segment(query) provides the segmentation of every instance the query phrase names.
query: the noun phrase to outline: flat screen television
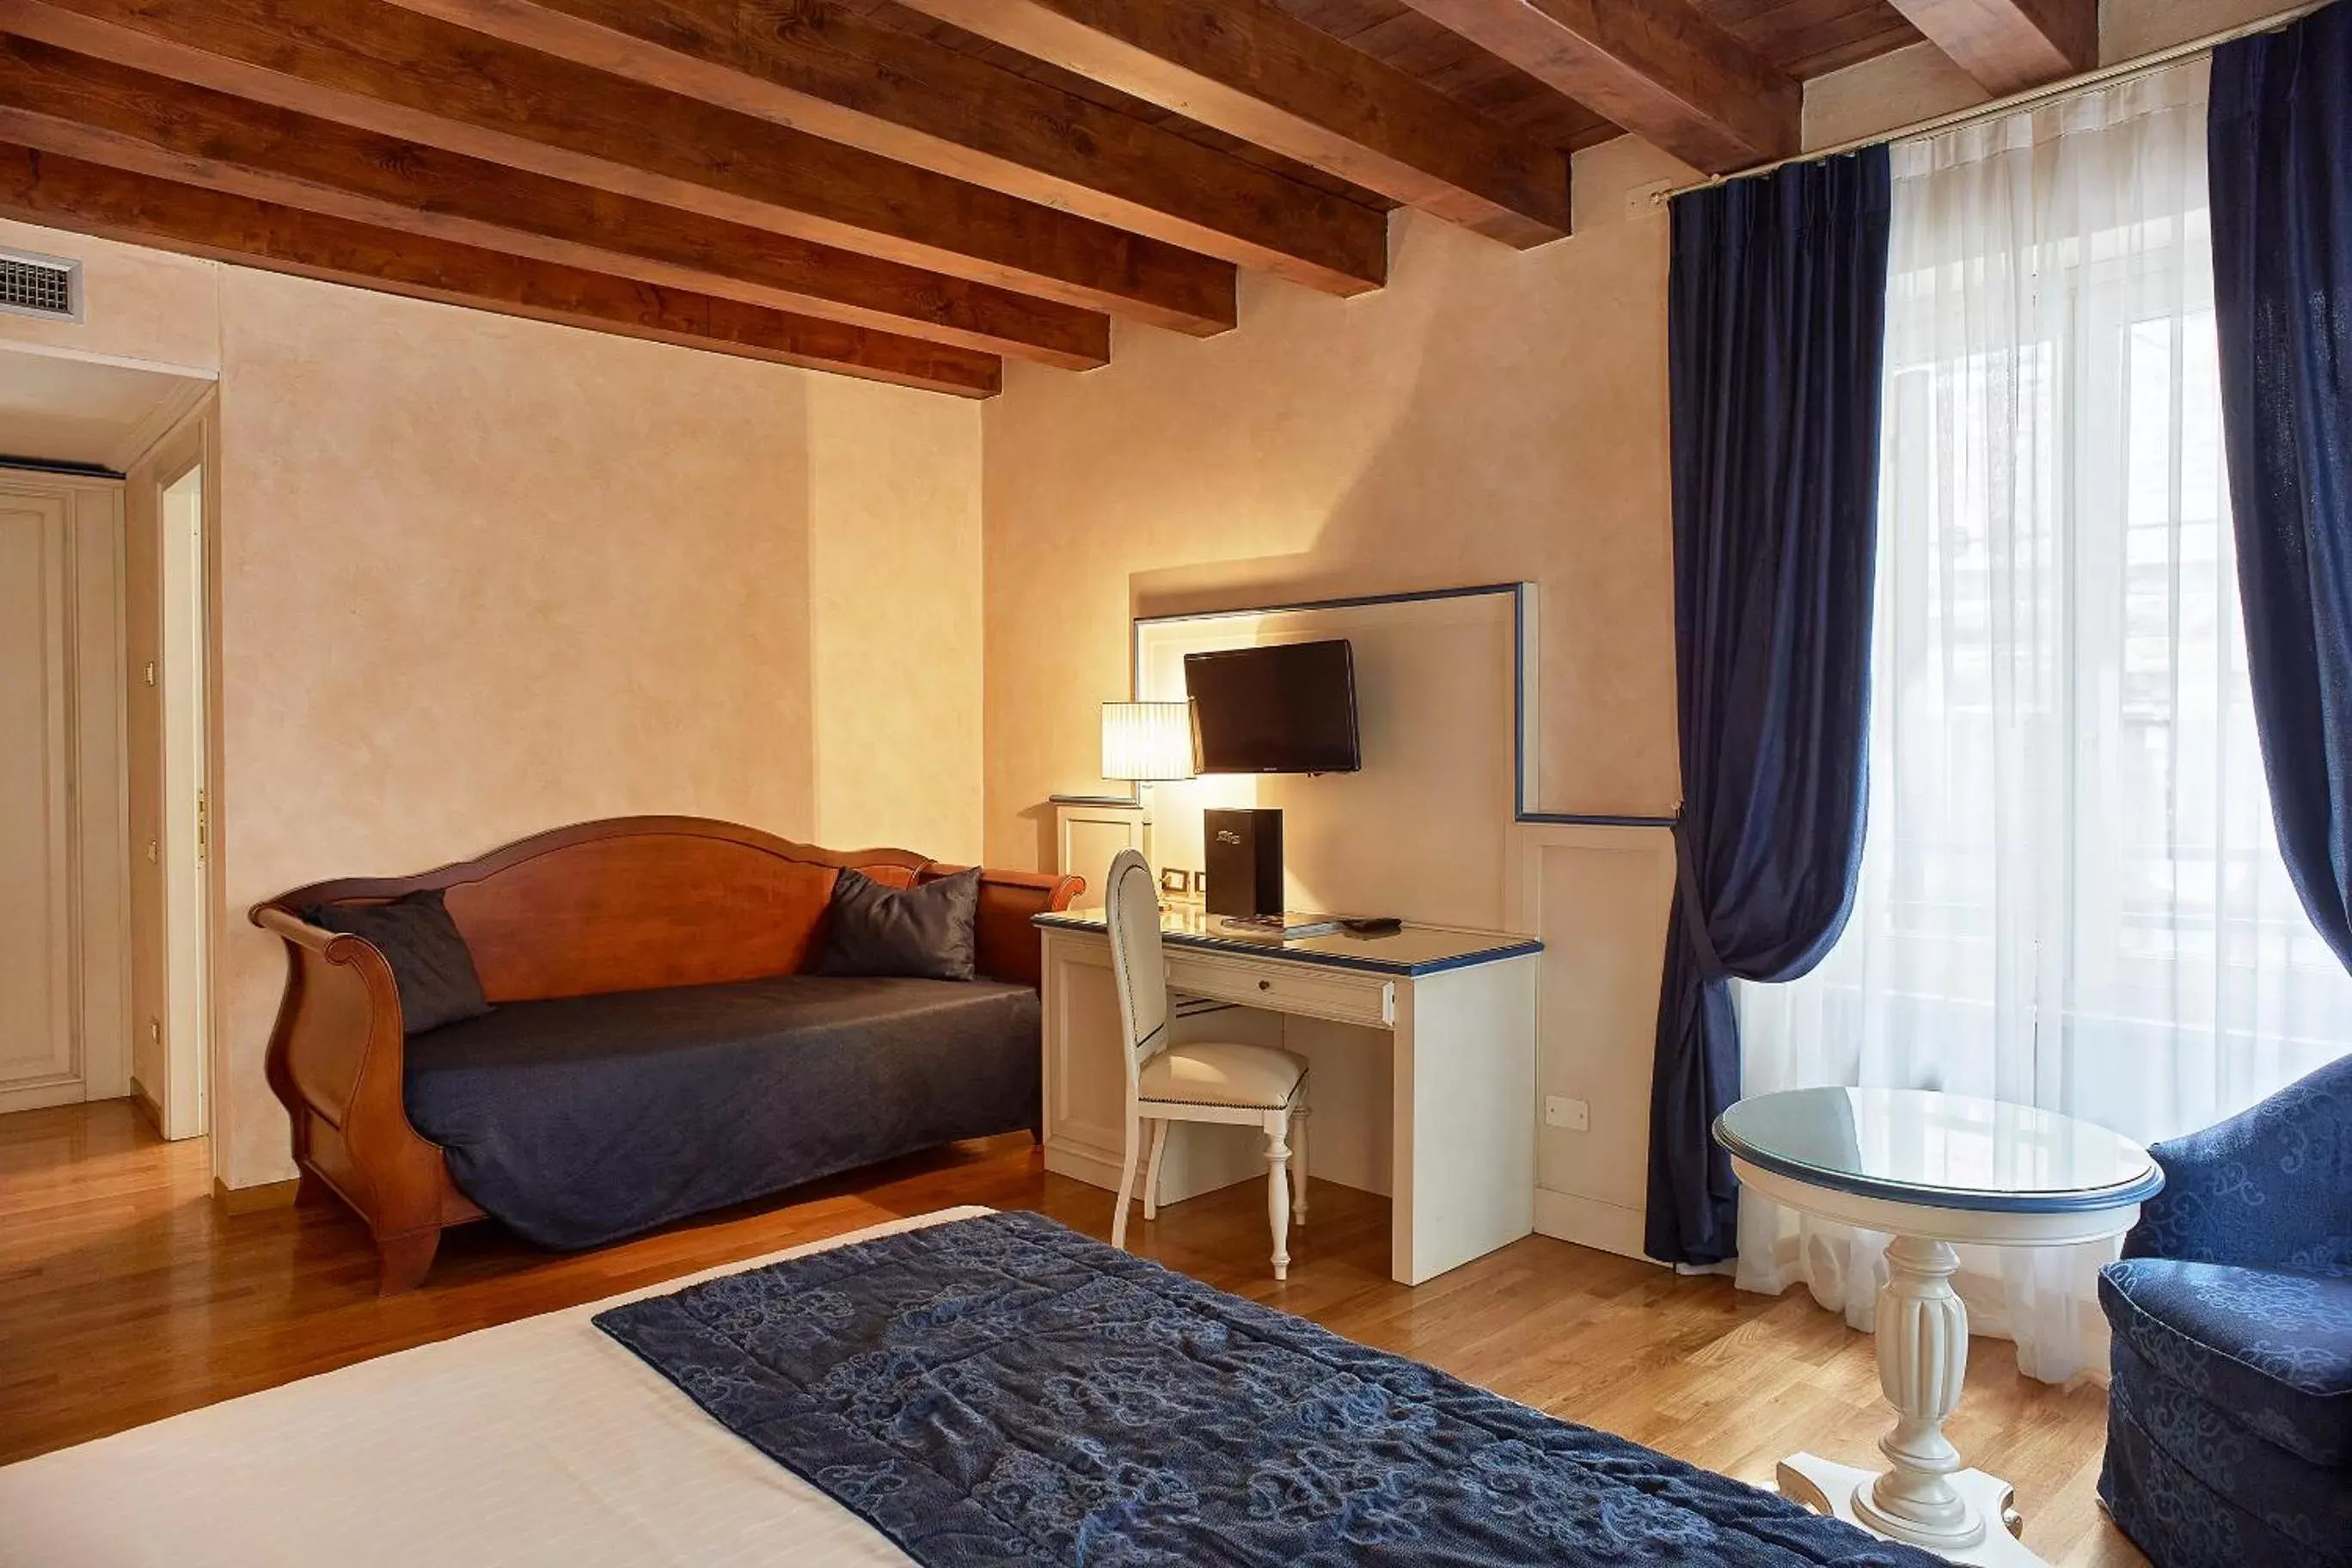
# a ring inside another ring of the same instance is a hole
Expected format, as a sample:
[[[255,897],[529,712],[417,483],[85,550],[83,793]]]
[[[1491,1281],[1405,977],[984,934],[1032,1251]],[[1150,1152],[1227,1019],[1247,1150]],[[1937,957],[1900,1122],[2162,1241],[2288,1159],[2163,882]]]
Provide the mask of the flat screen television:
[[[1313,773],[1359,771],[1360,758],[1350,643],[1343,639],[1192,653],[1184,656],[1185,686],[1195,705],[1204,773]]]

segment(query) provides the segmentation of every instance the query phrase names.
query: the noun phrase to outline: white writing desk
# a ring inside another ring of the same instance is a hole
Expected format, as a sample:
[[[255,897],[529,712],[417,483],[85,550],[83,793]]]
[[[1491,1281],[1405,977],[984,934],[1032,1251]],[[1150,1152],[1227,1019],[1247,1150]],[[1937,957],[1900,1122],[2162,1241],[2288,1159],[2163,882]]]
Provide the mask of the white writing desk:
[[[1368,1099],[1325,1081],[1333,1072],[1389,1073],[1387,1180],[1392,1203],[1391,1276],[1414,1285],[1531,1233],[1535,1179],[1537,941],[1520,935],[1412,925],[1382,938],[1335,934],[1286,942],[1218,934],[1215,919],[1181,906],[1162,911],[1168,988],[1193,1037],[1247,1037],[1230,1009],[1186,1021],[1188,997],[1253,1010],[1276,1030],[1286,1018],[1319,1020],[1369,1032],[1363,1050],[1318,1055],[1307,1090],[1316,1116],[1312,1153],[1348,1131],[1325,1121]],[[1102,910],[1042,914],[1045,1157],[1047,1169],[1116,1192],[1124,1152],[1120,1030]],[[1262,1152],[1249,1148],[1223,1157],[1208,1141],[1224,1130],[1176,1128],[1199,1139],[1192,1151],[1171,1141],[1157,1201],[1166,1204],[1264,1173]]]

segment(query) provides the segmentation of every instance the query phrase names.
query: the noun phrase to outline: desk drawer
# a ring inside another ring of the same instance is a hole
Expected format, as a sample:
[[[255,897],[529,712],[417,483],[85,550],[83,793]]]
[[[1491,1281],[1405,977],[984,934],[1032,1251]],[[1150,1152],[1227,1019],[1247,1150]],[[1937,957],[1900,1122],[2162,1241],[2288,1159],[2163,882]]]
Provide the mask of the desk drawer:
[[[1169,986],[1174,992],[1375,1027],[1390,1027],[1394,1022],[1393,982],[1371,973],[1294,963],[1275,963],[1189,952],[1170,952],[1167,963]]]

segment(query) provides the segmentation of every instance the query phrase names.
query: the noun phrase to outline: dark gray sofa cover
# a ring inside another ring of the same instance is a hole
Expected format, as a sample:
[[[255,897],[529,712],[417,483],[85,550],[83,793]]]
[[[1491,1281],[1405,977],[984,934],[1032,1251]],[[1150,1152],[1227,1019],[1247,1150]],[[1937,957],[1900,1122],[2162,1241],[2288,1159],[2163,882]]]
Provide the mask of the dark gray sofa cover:
[[[530,1240],[552,1247],[584,1248],[835,1173],[946,1142],[1036,1127],[1041,1081],[1040,1000],[1035,988],[999,982],[794,975],[745,983],[501,1004],[489,1014],[412,1037],[407,1043],[404,1096],[409,1117],[421,1134],[445,1146],[455,1183],[483,1209]]]

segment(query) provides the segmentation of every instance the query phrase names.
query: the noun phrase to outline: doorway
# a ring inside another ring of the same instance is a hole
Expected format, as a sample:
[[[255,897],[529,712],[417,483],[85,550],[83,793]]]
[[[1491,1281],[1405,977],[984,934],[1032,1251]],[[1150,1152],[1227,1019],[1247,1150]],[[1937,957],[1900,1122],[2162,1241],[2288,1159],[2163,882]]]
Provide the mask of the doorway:
[[[209,821],[215,810],[210,553],[216,548],[218,468],[212,380],[172,367],[144,366],[55,346],[0,341],[0,1112],[43,1111],[88,1100],[136,1099],[161,1132],[184,1138],[206,1132],[208,1059],[214,1047],[209,947],[219,912]]]

